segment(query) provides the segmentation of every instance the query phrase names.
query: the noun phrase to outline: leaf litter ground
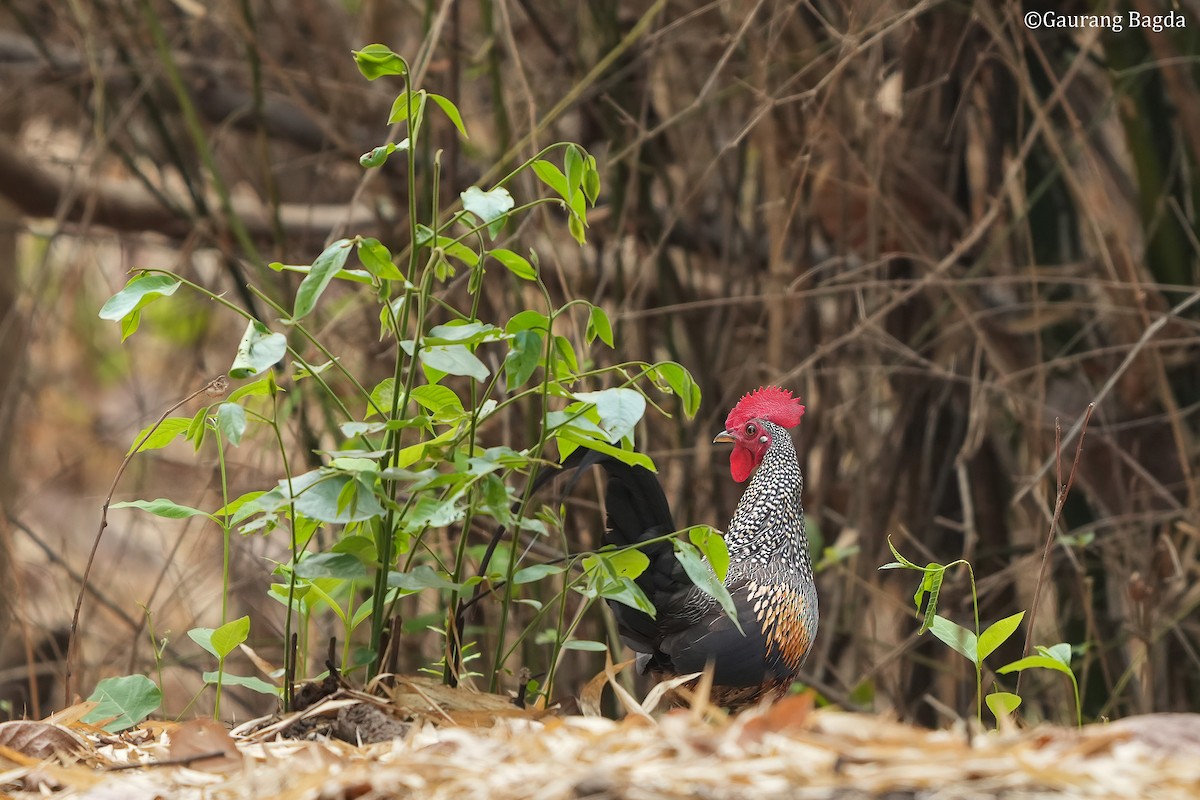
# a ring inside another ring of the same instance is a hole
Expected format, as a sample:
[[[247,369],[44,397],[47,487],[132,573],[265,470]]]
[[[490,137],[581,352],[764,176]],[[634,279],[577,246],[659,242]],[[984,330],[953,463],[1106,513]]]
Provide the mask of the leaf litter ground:
[[[1044,726],[984,733],[966,725],[934,732],[872,716],[814,709],[810,695],[796,695],[731,716],[703,702],[703,684],[692,693],[678,681],[654,691],[640,704],[614,681],[619,667],[610,667],[580,694],[581,716],[515,707],[509,698],[446,687],[426,677],[399,677],[387,698],[339,689],[298,714],[250,721],[231,730],[206,718],[184,722],[149,722],[116,736],[79,721],[91,707],[84,703],[43,721],[0,724],[0,798],[56,797],[101,800],[249,799],[338,800],[345,798],[667,798],[989,798],[1194,798],[1200,795],[1200,714],[1167,714],[1138,717],[1076,730]],[[612,686],[626,715],[618,721],[597,715],[604,686]],[[690,708],[660,709],[674,692],[693,701]]]

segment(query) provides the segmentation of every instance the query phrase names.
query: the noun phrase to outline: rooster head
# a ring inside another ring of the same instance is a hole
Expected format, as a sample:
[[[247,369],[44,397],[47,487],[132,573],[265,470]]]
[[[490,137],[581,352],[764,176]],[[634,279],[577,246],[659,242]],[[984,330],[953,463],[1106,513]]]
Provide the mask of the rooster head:
[[[765,386],[742,397],[729,413],[725,422],[725,429],[714,438],[714,443],[725,442],[734,444],[730,457],[730,469],[733,479],[738,482],[744,482],[759,464],[771,444],[772,433],[760,423],[767,421],[785,428],[791,428],[798,425],[805,408],[790,391],[774,386]]]

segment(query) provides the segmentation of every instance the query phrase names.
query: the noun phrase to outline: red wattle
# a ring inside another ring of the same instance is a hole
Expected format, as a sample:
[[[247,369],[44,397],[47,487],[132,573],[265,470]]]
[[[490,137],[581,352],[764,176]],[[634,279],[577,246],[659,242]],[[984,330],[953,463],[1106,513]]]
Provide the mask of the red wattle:
[[[735,445],[730,455],[730,469],[732,477],[736,482],[743,482],[748,479],[754,467],[754,462],[752,453],[747,449],[739,445]]]

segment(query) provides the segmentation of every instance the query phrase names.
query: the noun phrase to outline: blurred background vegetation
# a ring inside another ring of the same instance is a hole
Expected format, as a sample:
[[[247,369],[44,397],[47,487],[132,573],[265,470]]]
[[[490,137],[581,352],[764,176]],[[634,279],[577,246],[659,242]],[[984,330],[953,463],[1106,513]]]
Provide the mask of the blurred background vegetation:
[[[673,358],[692,370],[705,395],[698,419],[649,420],[638,445],[654,457],[679,522],[724,525],[740,493],[711,439],[737,396],[767,381],[798,391],[809,408],[798,431],[824,619],[805,673],[831,701],[937,725],[974,708],[971,664],[915,629],[912,573],[879,572],[890,537],[914,561],[969,559],[976,566],[984,623],[1031,606],[1055,497],[1055,422],[1060,419],[1067,467],[1086,406],[1096,403],[1076,481],[1050,554],[1032,641],[1072,643],[1087,718],[1200,707],[1199,281],[1200,5],[1192,0],[1012,2],[521,0],[225,0],[101,0],[55,3],[6,0],[0,9],[0,553],[0,679],[15,710],[43,714],[60,701],[64,635],[105,493],[135,432],[227,368],[244,323],[210,304],[182,294],[149,310],[141,332],[127,343],[95,313],[135,267],[171,268],[265,314],[249,283],[289,297],[299,278],[266,270],[266,262],[309,263],[329,240],[348,234],[407,241],[403,161],[365,173],[357,157],[388,138],[382,124],[399,86],[361,80],[349,51],[378,40],[408,57],[421,85],[457,101],[472,134],[465,142],[439,117],[422,159],[442,148],[444,199],[561,139],[577,140],[598,158],[605,183],[585,248],[574,245],[554,210],[531,215],[514,236],[540,253],[548,284],[605,306],[617,327],[617,360]],[[81,626],[82,694],[101,676],[152,670],[161,641],[168,712],[182,712],[211,665],[183,631],[214,623],[220,601],[220,540],[212,529],[112,512]],[[181,444],[136,459],[116,498],[166,496],[204,508],[219,505],[213,453]],[[270,570],[287,545],[255,536],[238,538],[233,602],[254,619],[251,644],[269,664],[281,663],[282,608],[264,596]],[[322,318],[322,333],[359,373],[382,378],[392,363],[369,306],[347,290]],[[302,383],[288,387],[293,459],[316,466],[315,448],[335,446],[330,415]],[[406,608],[405,667],[414,671],[436,656],[441,599],[428,591]],[[281,470],[268,442],[248,441],[230,454],[234,493],[272,486]],[[1066,680],[1053,675],[1024,683],[1026,717],[1071,721],[1075,713]],[[1027,11],[1121,14],[1124,30],[1029,29]],[[570,513],[566,538],[581,547],[595,541],[600,518],[587,502]],[[966,575],[950,574],[941,612],[965,624],[971,607]],[[558,678],[565,693],[599,671],[595,653],[572,653]],[[489,297],[491,319],[503,319],[535,300],[516,286]],[[1184,15],[1184,29],[1130,28],[1128,12]],[[510,666],[544,671],[546,654],[531,643]],[[231,691],[233,716],[263,709],[263,698]],[[481,549],[491,531],[445,531],[447,548],[463,534]],[[562,538],[533,543],[547,560],[562,552]],[[508,418],[486,434],[497,442],[524,420]],[[997,654],[997,665],[1020,656],[1020,635]],[[477,636],[494,636],[485,607],[473,621]]]

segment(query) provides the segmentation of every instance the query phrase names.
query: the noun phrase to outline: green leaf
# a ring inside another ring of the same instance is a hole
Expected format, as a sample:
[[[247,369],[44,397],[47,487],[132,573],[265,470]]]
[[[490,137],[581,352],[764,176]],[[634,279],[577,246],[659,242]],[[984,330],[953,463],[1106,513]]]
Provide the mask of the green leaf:
[[[312,580],[330,578],[346,581],[365,580],[370,577],[367,567],[357,555],[345,552],[317,553],[308,556],[295,565],[294,572],[297,577]]]
[[[263,324],[256,320],[250,320],[238,348],[236,357],[228,373],[232,379],[242,379],[252,377],[272,367],[282,359],[287,350],[287,340],[283,334],[273,333]]]
[[[544,341],[542,335],[532,330],[519,330],[509,344],[510,349],[505,358],[504,366],[506,377],[506,385],[510,392],[525,384],[541,363],[544,350]]]
[[[924,604],[925,610],[922,625],[918,632],[919,635],[929,629],[933,624],[945,572],[945,566],[932,562],[923,569],[922,580],[914,594],[914,602],[919,614],[922,607],[922,601],[928,594],[928,602]]]
[[[1067,643],[1060,643],[1050,647],[1036,646],[1038,652],[1047,657],[1055,659],[1065,666],[1070,667],[1071,659],[1071,646]]]
[[[635,548],[625,548],[617,550],[604,551],[585,557],[582,561],[582,566],[587,574],[599,574],[605,566],[610,570],[613,577],[622,577],[635,578],[642,574],[649,565],[649,559],[646,555]]]
[[[533,281],[537,279],[537,271],[526,258],[510,250],[502,248],[497,248],[487,253],[497,260],[513,274],[524,280]]]
[[[211,644],[219,659],[223,659],[247,639],[250,628],[250,616],[244,616],[238,619],[228,622],[214,630],[211,636]]]
[[[269,372],[267,375],[257,380],[240,387],[230,394],[228,398],[228,402],[235,402],[243,398],[253,396],[269,396],[275,393],[277,387],[272,376]]]
[[[730,561],[729,552],[724,537],[711,527],[706,525],[697,525],[687,529],[689,539],[703,554],[712,568],[717,579],[724,582],[726,578]]]
[[[204,627],[197,627],[188,631],[187,634],[191,639],[205,650],[215,657],[220,658],[212,642],[212,636],[215,629]]]
[[[599,594],[606,599],[616,601],[641,611],[654,619],[657,615],[657,610],[649,600],[642,589],[631,579],[621,575],[615,580],[603,584],[599,590]]]
[[[423,345],[475,344],[500,340],[506,338],[505,333],[495,326],[480,322],[469,322],[462,320],[458,320],[433,327],[423,339]]]
[[[478,381],[486,381],[490,373],[485,364],[464,345],[437,345],[420,349],[418,356],[423,364],[446,374],[471,377]]]
[[[613,331],[608,315],[603,308],[593,305],[590,309],[589,321],[585,335],[586,342],[590,344],[597,338],[612,349],[615,345]]]
[[[172,277],[164,275],[143,275],[130,280],[121,291],[109,298],[99,312],[99,318],[121,322],[123,342],[136,331],[139,325],[141,309],[160,298],[174,294],[181,285],[180,281]]]
[[[618,442],[630,435],[644,414],[646,406],[645,398],[640,392],[625,388],[612,388],[594,392],[578,392],[574,394],[575,398],[584,402],[593,403],[599,416],[600,423],[612,443]]]
[[[384,145],[378,146],[360,156],[359,160],[360,166],[367,169],[380,167],[385,163],[390,155],[396,152],[403,152],[409,150],[410,138],[407,137],[398,142],[390,142]]]
[[[689,578],[702,591],[717,600],[725,613],[734,623],[740,632],[744,633],[737,616],[737,612],[732,598],[724,584],[716,578],[714,570],[703,558],[698,548],[691,544],[674,538],[672,542],[676,559],[680,562]]]
[[[701,391],[688,370],[673,361],[661,362],[655,366],[655,374],[667,383],[672,392],[682,400],[684,413],[689,418],[693,418],[697,412],[701,403]]]
[[[1042,668],[1060,672],[1069,675],[1074,678],[1073,673],[1070,668],[1054,658],[1042,655],[1028,656],[997,669],[998,674],[1007,674],[1033,668]]]
[[[505,326],[505,331],[511,335],[523,330],[534,330],[542,332],[549,332],[551,323],[549,317],[539,312],[532,310],[525,310],[514,315]]]
[[[163,448],[179,436],[186,433],[191,424],[191,418],[181,417],[169,417],[161,422],[144,428],[135,436],[126,455],[136,452],[143,452]]]
[[[230,444],[236,446],[240,443],[247,425],[245,410],[239,404],[231,402],[224,402],[217,408],[216,428],[225,435]]]
[[[438,572],[428,565],[420,565],[408,572],[392,571],[388,573],[387,582],[388,587],[400,589],[405,592],[415,592],[428,589],[449,590],[460,590],[463,585],[454,583],[443,573]]]
[[[392,255],[388,248],[377,239],[368,237],[357,240],[357,251],[360,262],[369,273],[383,280],[404,280],[404,276],[393,261]]]
[[[292,320],[297,321],[308,315],[315,307],[317,302],[333,278],[344,266],[354,243],[348,239],[339,239],[327,248],[313,263],[311,269],[301,283],[297,291]]]
[[[415,138],[410,133],[419,129],[420,123],[427,94],[424,90],[401,92],[394,101],[389,114],[388,125],[409,121],[410,139]],[[409,119],[411,109],[412,120]]]
[[[352,52],[360,72],[369,80],[374,80],[382,76],[395,75],[408,75],[407,62],[385,45],[381,44],[369,44],[361,50]]]
[[[164,497],[150,501],[140,500],[125,501],[112,503],[109,507],[110,509],[133,508],[139,509],[160,517],[171,519],[183,519],[198,516],[212,517],[204,511],[179,504]]]
[[[565,569],[562,565],[550,564],[536,564],[519,570],[513,575],[512,582],[517,585],[527,584],[541,580],[551,575],[561,574]]]
[[[594,156],[588,155],[585,162],[585,169],[583,177],[583,190],[590,204],[594,207],[597,202],[601,186],[599,173],[596,160]]]
[[[935,615],[934,619],[929,629],[933,635],[973,663],[978,663],[977,655],[978,651],[976,635],[971,631],[939,615]]]
[[[572,639],[562,644],[563,650],[574,650],[594,652],[603,652],[607,650],[607,646],[601,642],[588,640]]]
[[[585,165],[584,160],[579,148],[573,144],[569,144],[566,149],[564,155],[565,182],[568,202],[573,200],[577,191],[581,188]]]
[[[458,108],[452,101],[445,97],[434,93],[428,93],[428,97],[435,102],[447,117],[454,125],[465,140],[469,138]]]
[[[490,237],[494,239],[499,233],[507,219],[508,213],[514,207],[515,202],[510,192],[505,187],[497,187],[486,193],[477,187],[471,187],[460,194],[464,209],[475,217],[481,222],[486,224]]]
[[[452,390],[444,386],[432,384],[413,387],[411,394],[412,399],[430,412],[435,417],[460,417],[464,412],[464,408],[461,400]]]
[[[220,683],[226,686],[235,686],[245,688],[263,694],[278,696],[282,693],[282,688],[259,678],[240,676],[214,671],[206,671],[202,673],[202,678],[206,684],[213,685]]]
[[[323,522],[342,524],[365,521],[383,515],[384,509],[371,491],[365,490],[357,493],[354,503],[347,507],[339,507],[339,496],[344,488],[355,479],[347,475],[330,473],[319,469],[292,478],[291,482],[297,511],[312,520]],[[287,479],[279,481],[279,488],[286,500],[288,496]]]
[[[980,634],[978,644],[978,657],[981,662],[1016,631],[1026,612],[1022,611],[995,622]]]
[[[999,720],[1012,714],[1020,705],[1022,701],[1021,697],[1015,694],[1007,692],[994,692],[985,696],[985,702],[995,718]]]
[[[635,451],[622,449],[592,438],[581,435],[573,426],[565,426],[552,431],[557,439],[579,446],[583,446],[611,456],[624,463],[635,466],[641,466],[653,472],[657,471],[653,461],[646,455]]]
[[[103,679],[99,682],[88,700],[99,704],[81,720],[85,722],[98,723],[111,719],[103,728],[107,732],[116,733],[136,725],[160,707],[162,700],[161,690],[143,674]]]

